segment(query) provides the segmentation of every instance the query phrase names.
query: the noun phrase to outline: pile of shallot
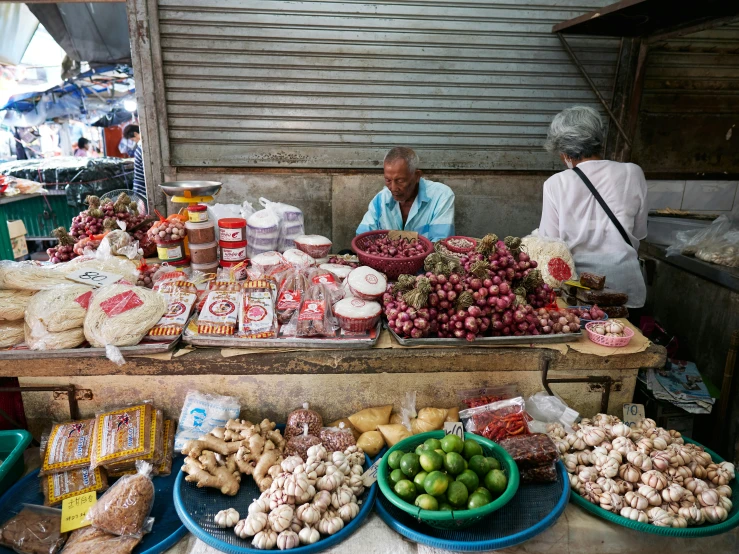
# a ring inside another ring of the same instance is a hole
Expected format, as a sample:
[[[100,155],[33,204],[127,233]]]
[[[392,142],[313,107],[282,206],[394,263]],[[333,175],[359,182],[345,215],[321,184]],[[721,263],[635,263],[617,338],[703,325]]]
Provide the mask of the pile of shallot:
[[[567,311],[575,315],[583,320],[594,321],[600,321],[606,319],[606,315],[604,311],[600,309],[596,304],[592,306],[584,306],[576,308],[568,308]]]
[[[570,477],[571,489],[593,504],[633,521],[664,527],[682,528],[725,521],[733,506],[731,499],[733,489],[728,485],[735,479],[735,467],[729,462],[715,463],[708,452],[696,444],[686,443],[679,432],[658,427],[653,419],[646,418],[631,428],[614,416],[598,413],[592,420],[584,419],[573,427],[573,433],[566,433],[561,424],[554,423],[547,426],[547,433],[555,443]]]
[[[405,258],[419,255],[425,253],[425,245],[416,239],[408,239],[404,238],[392,239],[387,235],[378,235],[365,249],[366,253],[377,256],[387,258]]]

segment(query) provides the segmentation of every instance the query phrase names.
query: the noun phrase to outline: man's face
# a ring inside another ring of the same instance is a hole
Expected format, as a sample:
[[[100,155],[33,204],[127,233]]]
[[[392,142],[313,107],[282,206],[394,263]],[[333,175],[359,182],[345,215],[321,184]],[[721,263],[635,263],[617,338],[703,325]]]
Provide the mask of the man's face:
[[[132,139],[137,143],[140,141],[141,137],[139,133],[138,132],[134,132]]]
[[[409,172],[407,164],[404,160],[396,160],[396,161],[385,163],[384,168],[384,173],[385,183],[395,200],[402,203],[412,200],[416,193],[416,186],[419,182],[421,171],[417,170],[414,172]]]

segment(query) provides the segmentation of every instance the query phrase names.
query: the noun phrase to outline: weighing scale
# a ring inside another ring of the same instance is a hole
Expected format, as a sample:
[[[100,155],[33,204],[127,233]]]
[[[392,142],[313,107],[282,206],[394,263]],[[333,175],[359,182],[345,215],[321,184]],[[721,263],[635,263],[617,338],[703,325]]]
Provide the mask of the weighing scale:
[[[178,181],[176,182],[166,182],[159,185],[165,194],[170,198],[173,203],[194,204],[211,202],[221,191],[222,183],[213,181]]]

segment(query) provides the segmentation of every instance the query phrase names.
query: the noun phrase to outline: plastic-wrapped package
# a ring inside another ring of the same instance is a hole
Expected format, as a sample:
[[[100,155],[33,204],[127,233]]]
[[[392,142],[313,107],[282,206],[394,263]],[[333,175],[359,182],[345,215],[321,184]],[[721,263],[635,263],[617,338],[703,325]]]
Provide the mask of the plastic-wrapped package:
[[[111,534],[122,536],[142,537],[144,533],[144,526],[153,506],[155,489],[150,477],[152,469],[151,464],[139,461],[137,465],[137,474],[122,477],[101,496],[97,503],[88,511],[87,516],[93,527]]]
[[[15,346],[24,342],[25,338],[24,325],[23,321],[0,321],[0,348],[9,348]]]
[[[373,431],[380,425],[388,424],[391,417],[393,405],[386,405],[367,408],[353,414],[348,417],[351,422],[360,433],[364,433]]]
[[[60,533],[61,523],[61,510],[35,505],[23,504],[20,512],[4,523],[0,529],[0,544],[11,548],[17,552],[25,554],[54,554],[60,551],[68,535]]]
[[[318,437],[323,427],[323,420],[321,415],[317,412],[310,409],[310,403],[304,403],[301,408],[292,411],[288,416],[286,422],[284,436],[286,440],[296,436],[304,434],[304,425],[308,424],[308,434]]]
[[[339,281],[331,271],[319,268],[311,268],[308,274],[308,285],[323,285],[327,288],[331,295],[331,303],[334,304],[345,297],[344,290]]]
[[[284,324],[288,322],[300,305],[301,299],[307,287],[307,277],[305,273],[298,268],[294,268],[285,273],[279,287],[278,295],[276,305],[276,310],[279,323]]]
[[[175,450],[180,452],[188,440],[195,440],[219,427],[224,427],[230,419],[238,419],[241,408],[241,404],[237,398],[228,396],[221,396],[208,394],[197,391],[188,391],[183,404],[175,437]]]
[[[302,211],[298,208],[290,205],[276,202],[272,202],[264,198],[260,198],[259,203],[267,210],[273,213],[279,218],[279,232],[277,248],[281,252],[294,247],[294,239],[304,234],[304,219]]]
[[[66,499],[84,493],[105,491],[108,487],[107,476],[104,469],[98,468],[92,470],[86,467],[43,476],[41,478],[41,488],[45,499],[44,504],[47,506],[54,506],[60,504]]]
[[[282,254],[286,261],[292,265],[296,267],[306,267],[315,266],[315,259],[314,259],[303,251],[293,248],[288,249]]]
[[[255,212],[247,221],[246,233],[247,247],[247,257],[253,258],[261,253],[277,250],[279,245],[281,222],[279,215],[270,209],[265,209]]]
[[[98,255],[96,251],[95,256],[83,256],[75,258],[71,261],[53,266],[55,270],[66,275],[72,272],[80,270],[95,270],[102,271],[123,276],[121,280],[131,284],[136,284],[139,275],[138,266],[138,262],[122,257]]]
[[[250,256],[253,270],[258,273],[257,278],[261,275],[273,275],[281,273],[291,268],[291,264],[278,252],[274,251],[266,251],[268,252],[261,253],[253,257]]]
[[[334,336],[339,327],[337,321],[332,312],[332,294],[326,285],[318,284],[307,289],[303,298],[298,312],[292,318],[296,320],[295,335],[299,337],[326,336]]]
[[[143,252],[139,250],[139,245],[138,241],[133,240],[130,234],[125,231],[120,229],[116,229],[111,231],[104,236],[97,250],[100,255],[117,256],[123,256],[132,260],[140,258]]]
[[[30,261],[23,262],[7,261],[0,261],[0,289],[12,289],[34,291],[49,289],[69,282],[66,278],[64,273],[60,268],[69,266],[69,262],[62,264],[51,265]]]
[[[329,253],[332,246],[332,241],[329,239],[320,235],[300,235],[294,238],[294,243],[296,248],[304,252],[315,259],[320,259],[326,257]]]
[[[130,554],[142,539],[135,537],[131,537],[119,536],[108,533],[90,526],[73,531],[65,545],[64,554]]]
[[[155,410],[149,402],[137,405],[109,411],[96,415],[91,458],[91,468],[95,468],[101,466],[105,467],[117,463],[138,459],[151,453],[156,448],[156,438],[151,429],[155,423]]]
[[[321,429],[320,434],[321,442],[328,452],[339,451],[344,452],[348,447],[356,445],[356,440],[351,430],[342,423],[340,423],[338,427],[325,427]]]
[[[558,239],[552,239],[540,236],[537,229],[527,236],[521,239],[522,248],[527,252],[531,259],[537,262],[540,271],[545,282],[552,288],[558,287],[562,281],[578,278],[573,258],[566,243]]]
[[[149,337],[174,337],[179,335],[187,323],[198,297],[198,290],[196,284],[188,280],[158,281],[155,285],[156,291],[164,297],[167,306],[165,314],[159,320],[148,332]]]
[[[516,384],[510,384],[501,386],[489,387],[485,387],[473,389],[458,390],[457,394],[462,404],[468,408],[472,408],[489,404],[502,400],[518,396]]]
[[[284,457],[295,456],[300,456],[305,462],[308,457],[307,451],[313,446],[322,444],[321,440],[318,436],[312,435],[308,433],[308,425],[307,423],[303,425],[303,431],[301,434],[294,436],[287,440],[284,450]]]
[[[91,460],[93,435],[95,424],[95,418],[86,420],[70,421],[53,425],[49,434],[44,436],[45,447],[42,449],[41,464],[39,475],[42,476],[63,471],[67,471],[89,467]]]
[[[27,307],[25,317],[25,339],[28,346],[31,350],[52,350],[74,348],[84,342],[83,324],[93,295],[93,289],[85,285],[77,284],[68,281],[66,285],[61,285],[52,289],[41,291],[34,295]]]
[[[137,461],[143,461],[152,464],[152,476],[158,475],[158,468],[163,456],[164,448],[164,423],[163,412],[160,410],[153,410],[150,431],[150,439],[152,447],[140,455],[125,460],[106,463],[106,470],[110,476],[118,476],[130,472],[131,474],[135,473]]]
[[[327,263],[319,265],[319,269],[327,271],[331,273],[339,282],[343,282],[348,276],[352,269],[350,266],[341,264],[330,263]]]
[[[345,281],[349,288],[353,296],[366,300],[377,300],[387,291],[387,279],[383,274],[367,266],[362,266],[353,270],[348,276]]]
[[[168,419],[164,421],[163,439],[163,450],[162,459],[157,469],[158,475],[163,476],[170,475],[171,473],[174,451],[174,433],[175,425],[173,420]]]
[[[558,423],[562,424],[567,432],[571,432],[571,427],[578,418],[579,413],[566,405],[558,396],[551,396],[545,392],[541,391],[533,395],[526,400],[526,411],[536,422],[549,423]]]
[[[677,232],[675,243],[667,249],[667,256],[683,254],[692,255],[707,262],[730,267],[739,267],[739,230],[726,215],[722,215],[712,222],[710,226],[695,230]]]
[[[583,272],[580,276],[580,284],[591,289],[596,290],[601,290],[605,287],[606,277],[587,272]]]
[[[464,425],[466,431],[483,436],[496,442],[508,437],[530,434],[524,409],[525,403],[522,396],[485,405],[460,411],[459,415]]]
[[[520,482],[524,484],[534,483],[557,482],[557,473],[556,462],[552,462],[545,465],[520,470]]]
[[[629,318],[629,313],[628,309],[624,306],[604,306],[600,309],[605,313],[611,318]]]
[[[209,293],[198,317],[198,333],[203,335],[226,336],[230,336],[235,334],[237,328],[239,309],[242,293],[239,291],[225,291],[215,290]]]
[[[586,304],[597,304],[602,307],[611,306],[623,306],[628,300],[628,294],[611,289],[607,287],[601,290],[594,290],[578,289],[576,296],[578,300]]]
[[[558,459],[558,451],[551,438],[544,434],[537,433],[528,435],[519,435],[505,438],[499,441],[499,445],[508,452],[520,468],[524,469],[546,465],[550,465]]]
[[[15,321],[22,320],[27,306],[34,293],[33,291],[9,290],[0,290],[0,321]]]
[[[238,336],[246,338],[272,338],[276,336],[277,330],[277,318],[271,284],[266,278],[258,280],[248,280],[244,284],[240,309],[241,310]]]

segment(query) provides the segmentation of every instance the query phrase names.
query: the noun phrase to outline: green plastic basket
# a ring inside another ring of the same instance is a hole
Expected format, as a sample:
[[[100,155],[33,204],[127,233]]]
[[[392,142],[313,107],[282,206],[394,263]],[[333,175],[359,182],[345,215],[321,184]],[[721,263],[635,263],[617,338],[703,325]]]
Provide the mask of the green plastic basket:
[[[25,467],[23,453],[30,443],[32,438],[30,433],[24,430],[9,430],[5,431],[0,431],[0,457],[3,461],[0,467],[0,495],[4,494],[7,489],[20,479],[24,472]]]
[[[460,529],[473,525],[495,511],[501,508],[512,499],[519,487],[519,471],[513,459],[504,449],[492,441],[480,436],[465,432],[465,439],[473,439],[481,445],[485,456],[494,457],[500,462],[501,468],[508,478],[508,484],[506,490],[494,501],[482,507],[470,510],[440,511],[423,510],[399,498],[394,492],[389,484],[389,467],[387,461],[390,454],[397,450],[411,452],[426,440],[431,438],[442,439],[445,435],[445,431],[431,431],[406,438],[395,445],[383,456],[378,471],[378,483],[383,494],[392,504],[426,524],[439,529]]]
[[[726,521],[716,524],[706,524],[695,527],[680,528],[660,527],[634,521],[603,509],[593,504],[573,491],[570,498],[576,504],[585,510],[608,521],[622,526],[646,533],[672,537],[691,538],[696,538],[716,535],[724,533],[739,525],[739,502],[734,502],[732,509],[729,513]],[[714,461],[721,462],[725,460],[714,452],[687,437],[683,437],[686,442],[695,444],[704,448],[711,456]],[[732,490],[732,498],[736,498],[739,488],[736,479],[730,483]]]

